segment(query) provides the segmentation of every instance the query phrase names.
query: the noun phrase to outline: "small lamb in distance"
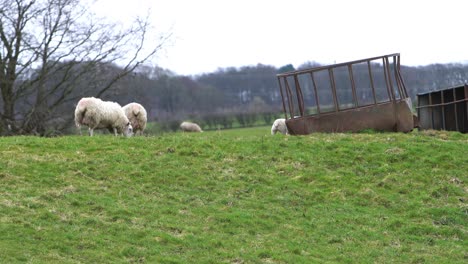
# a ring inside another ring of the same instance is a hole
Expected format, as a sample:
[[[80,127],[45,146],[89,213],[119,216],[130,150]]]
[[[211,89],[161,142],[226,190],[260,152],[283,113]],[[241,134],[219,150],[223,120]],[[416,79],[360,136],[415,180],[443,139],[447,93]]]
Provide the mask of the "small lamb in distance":
[[[101,99],[92,97],[85,97],[80,100],[77,105],[75,111],[75,125],[79,130],[81,125],[88,126],[89,134],[92,137],[94,129],[107,129],[116,136],[119,134],[123,134],[128,137],[132,136],[132,127],[122,108],[119,104],[114,102],[102,101]]]
[[[147,113],[145,109],[141,104],[133,102],[126,105],[122,107],[124,111],[132,126],[134,134],[138,134],[143,135],[143,131],[145,130],[147,122]]]
[[[279,118],[281,119],[276,119],[273,124],[271,130],[271,134],[274,135],[278,132],[285,135],[289,135],[289,134],[285,121],[287,121],[283,118]]]
[[[185,132],[203,132],[199,125],[195,123],[184,121],[186,122],[182,122],[180,126],[181,130]]]

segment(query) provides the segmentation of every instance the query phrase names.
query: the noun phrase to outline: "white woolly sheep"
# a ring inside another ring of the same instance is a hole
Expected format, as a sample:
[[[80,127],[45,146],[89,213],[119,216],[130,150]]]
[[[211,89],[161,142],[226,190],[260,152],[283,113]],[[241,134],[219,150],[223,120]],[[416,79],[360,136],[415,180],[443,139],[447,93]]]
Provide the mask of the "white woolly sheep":
[[[81,99],[78,103],[75,110],[75,123],[77,128],[80,129],[81,124],[87,126],[89,131],[89,135],[93,136],[94,129],[107,129],[116,136],[119,134],[123,134],[128,137],[132,135],[132,127],[122,108],[119,104],[114,102],[102,101],[101,99],[92,97],[87,97]]]
[[[203,132],[198,124],[190,122],[182,122],[180,126],[181,130],[185,132]]]
[[[287,135],[289,134],[285,121],[287,121],[283,118],[279,118],[281,119],[276,119],[273,124],[271,130],[271,134],[274,135],[278,132],[283,133],[281,134]]]
[[[144,107],[140,104],[133,102],[123,106],[123,109],[125,114],[129,120],[132,126],[135,135],[139,132],[140,135],[142,135],[147,123],[147,113]]]

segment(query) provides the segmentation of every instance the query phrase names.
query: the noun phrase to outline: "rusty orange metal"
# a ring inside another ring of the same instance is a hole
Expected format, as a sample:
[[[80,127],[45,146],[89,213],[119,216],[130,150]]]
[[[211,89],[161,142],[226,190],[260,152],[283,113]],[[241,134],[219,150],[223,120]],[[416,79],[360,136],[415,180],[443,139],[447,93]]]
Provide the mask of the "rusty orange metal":
[[[392,54],[348,62],[283,73],[277,75],[287,127],[291,135],[303,135],[315,132],[355,132],[367,129],[371,129],[379,131],[389,131],[410,132],[414,127],[414,116],[411,109],[412,104],[400,72],[400,53]]]

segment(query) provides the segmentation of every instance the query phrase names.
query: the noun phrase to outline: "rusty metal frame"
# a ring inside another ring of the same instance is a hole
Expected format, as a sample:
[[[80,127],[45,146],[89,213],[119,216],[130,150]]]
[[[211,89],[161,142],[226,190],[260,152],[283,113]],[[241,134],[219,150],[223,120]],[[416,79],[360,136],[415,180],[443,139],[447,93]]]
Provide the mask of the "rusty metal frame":
[[[306,134],[314,132],[333,132],[356,131],[367,129],[398,131],[406,132],[412,130],[414,126],[410,102],[400,70],[400,54],[396,53],[381,56],[324,66],[278,74],[277,78],[281,94],[286,123],[291,134],[295,135]],[[355,75],[353,68],[355,64],[367,64],[367,70],[370,87],[367,91],[372,93],[373,103],[359,103]],[[348,75],[349,82],[346,88],[350,87],[352,98],[351,108],[345,106],[340,108],[340,102],[334,70],[340,67],[346,67]],[[332,97],[333,111],[322,110],[319,94],[321,88],[314,75],[319,72],[328,73],[328,84]],[[307,109],[304,103],[304,96],[299,78],[302,75],[308,76],[313,88],[311,92],[315,98],[316,114],[306,115]],[[386,100],[378,101],[372,67],[372,63],[381,61],[386,92],[388,96]],[[295,95],[293,95],[288,77],[294,80]],[[297,102],[298,116],[295,112],[295,100]],[[398,97],[394,93],[398,91]]]
[[[419,129],[424,130],[431,129],[457,131],[464,133],[468,133],[468,84],[464,84],[464,85],[423,93],[417,95],[418,106],[416,107],[419,119]]]

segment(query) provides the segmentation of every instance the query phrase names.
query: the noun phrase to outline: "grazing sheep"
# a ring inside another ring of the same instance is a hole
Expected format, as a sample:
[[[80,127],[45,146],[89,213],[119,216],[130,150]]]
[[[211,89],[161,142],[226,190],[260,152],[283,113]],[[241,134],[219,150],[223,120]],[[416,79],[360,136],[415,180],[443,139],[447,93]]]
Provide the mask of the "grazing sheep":
[[[92,137],[94,129],[107,129],[116,136],[119,134],[123,134],[128,137],[132,135],[132,127],[122,108],[118,103],[103,101],[101,99],[92,97],[87,97],[81,99],[78,103],[75,110],[75,123],[77,128],[79,129],[81,125],[88,126],[89,134]]]
[[[147,123],[147,113],[145,109],[141,104],[135,103],[129,103],[123,107],[123,109],[132,126],[135,135],[139,132],[140,135],[142,135]]]
[[[198,124],[190,122],[182,122],[180,126],[181,130],[185,132],[203,132]]]
[[[278,132],[279,132],[285,135],[289,135],[289,134],[285,121],[287,121],[283,118],[279,119],[276,119],[273,124],[271,130],[271,134],[274,135]]]

